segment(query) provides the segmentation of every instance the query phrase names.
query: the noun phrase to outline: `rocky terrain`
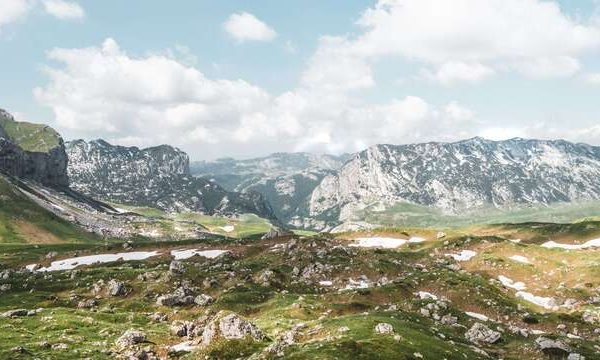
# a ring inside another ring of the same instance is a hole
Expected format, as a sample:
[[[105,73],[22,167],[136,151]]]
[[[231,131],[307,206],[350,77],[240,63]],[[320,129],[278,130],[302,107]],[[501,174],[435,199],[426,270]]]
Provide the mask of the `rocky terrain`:
[[[0,324],[0,357],[14,359],[38,358],[59,359],[198,359],[444,359],[599,359],[600,350],[600,287],[598,272],[600,222],[587,222],[570,225],[536,224],[494,226],[465,230],[396,229],[377,232],[245,241],[198,242],[194,244],[133,242],[125,252],[118,243],[101,245],[15,247],[5,246],[0,249],[0,313],[3,318]]]
[[[259,193],[249,191],[242,193],[227,191],[215,182],[191,176],[189,168],[189,158],[184,152],[166,145],[144,149],[133,147],[114,146],[102,140],[90,141],[77,140],[66,143],[66,147],[69,160],[68,175],[74,189],[92,197],[121,204],[152,207],[171,212],[199,212],[212,215],[237,215],[245,213],[252,213],[262,217],[277,221],[270,206]]]
[[[27,178],[49,186],[60,187],[68,186],[69,182],[66,173],[68,159],[64,150],[64,145],[61,136],[48,126],[22,122],[16,122],[8,112],[0,109],[0,169],[5,173],[13,176]]]
[[[597,180],[600,175],[600,147],[572,143],[560,140],[554,141],[515,139],[503,141],[492,141],[476,138],[453,143],[430,143],[406,145],[376,145],[355,155],[335,174],[325,177],[312,193],[309,206],[309,217],[334,225],[356,219],[355,212],[377,203],[383,209],[396,203],[403,202],[438,208],[446,213],[453,213],[485,207],[503,208],[512,206],[596,200],[600,198],[600,189]]]
[[[311,228],[312,219],[308,218],[308,207],[311,194],[325,176],[334,174],[344,163],[348,159],[349,155],[334,156],[330,155],[318,155],[306,153],[277,153],[266,157],[245,160],[223,159],[212,161],[192,162],[191,167],[191,173],[196,176],[212,180],[231,191],[242,192],[254,191],[262,194],[271,205],[277,218],[290,226]]]

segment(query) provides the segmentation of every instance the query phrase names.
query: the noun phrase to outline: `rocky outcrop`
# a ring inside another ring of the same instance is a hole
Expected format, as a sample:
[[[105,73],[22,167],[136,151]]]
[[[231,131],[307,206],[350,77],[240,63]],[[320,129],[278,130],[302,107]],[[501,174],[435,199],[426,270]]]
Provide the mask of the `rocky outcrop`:
[[[56,187],[65,187],[69,185],[67,170],[68,159],[65,150],[63,141],[59,134],[48,126],[28,123],[18,122],[7,112],[0,109],[0,171],[8,175],[38,182],[44,185]]]
[[[142,149],[135,147],[125,147],[112,145],[102,140],[89,141],[77,140],[66,143],[69,159],[68,173],[73,188],[92,197],[129,205],[154,207],[171,212],[196,211],[212,215],[233,215],[245,213],[252,213],[264,218],[275,220],[271,207],[259,193],[253,192],[240,193],[227,191],[215,182],[190,176],[188,155],[179,149],[166,145]]]
[[[600,199],[600,187],[597,180],[600,175],[600,147],[558,140],[554,141],[515,139],[503,141],[491,141],[478,138],[452,143],[431,143],[404,145],[376,145],[355,155],[336,174],[325,177],[311,195],[309,209],[310,217],[335,224],[354,219],[356,213],[373,204],[387,205],[402,202],[434,207],[448,213],[457,213],[464,210],[482,207],[501,207],[525,204],[543,204]]]

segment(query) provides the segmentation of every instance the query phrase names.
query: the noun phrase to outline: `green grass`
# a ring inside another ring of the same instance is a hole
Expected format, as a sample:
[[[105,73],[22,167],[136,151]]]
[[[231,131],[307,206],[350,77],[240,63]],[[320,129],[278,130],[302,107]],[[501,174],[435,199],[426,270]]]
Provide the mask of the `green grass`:
[[[0,117],[0,127],[2,127],[13,142],[14,142],[25,151],[36,152],[46,152],[60,145],[60,135],[54,130],[46,125],[23,122],[16,122],[4,117]]]
[[[0,177],[0,243],[35,243],[44,238],[48,238],[55,239],[62,242],[95,242],[99,240],[99,237],[89,233],[55,215],[39,206],[23,194],[13,185],[4,178]],[[23,228],[28,228],[24,234]]]
[[[435,208],[406,203],[398,203],[382,211],[373,206],[356,213],[356,217],[367,222],[392,227],[403,226],[449,228],[463,227],[468,225],[481,224],[519,223],[530,222],[546,222],[563,223],[572,222],[600,215],[600,200],[582,203],[561,203],[544,206],[517,207],[509,209],[484,208],[465,212],[460,215],[448,215]]]

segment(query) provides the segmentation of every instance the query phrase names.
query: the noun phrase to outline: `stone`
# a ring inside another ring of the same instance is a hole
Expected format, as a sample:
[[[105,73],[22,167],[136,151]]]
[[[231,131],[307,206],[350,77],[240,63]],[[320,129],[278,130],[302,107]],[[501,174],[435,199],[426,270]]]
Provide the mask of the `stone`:
[[[184,274],[186,270],[184,265],[182,262],[173,260],[169,266],[169,271],[174,274]]]
[[[493,344],[497,342],[501,339],[501,333],[490,329],[490,328],[483,324],[479,323],[475,323],[465,334],[466,339],[471,342],[476,343],[484,343]]]
[[[584,360],[587,359],[583,356],[577,353],[572,353],[568,355],[567,360]]]
[[[540,337],[535,340],[536,347],[541,350],[545,354],[551,356],[567,356],[570,352],[570,347],[563,342],[559,340],[555,340],[548,338],[544,337]]]
[[[225,316],[221,313],[216,316],[205,328],[202,335],[202,344],[206,346],[210,344],[218,338],[223,338],[228,340],[237,339],[244,339],[249,338],[256,341],[261,341],[265,339],[264,333],[254,324],[234,313]]]
[[[17,309],[15,310],[11,310],[7,311],[2,314],[2,317],[9,318],[21,317],[28,316],[29,312],[28,310],[24,309]]]
[[[94,299],[86,299],[88,300],[84,300],[80,301],[77,305],[77,308],[82,309],[89,309],[97,306],[98,304],[98,302]]]
[[[137,344],[142,343],[146,341],[146,336],[144,332],[136,330],[128,330],[116,341],[116,345],[122,347],[128,347]]]
[[[210,296],[205,294],[201,294],[194,299],[194,303],[200,306],[207,306],[214,302],[214,298],[213,298]]]
[[[388,323],[380,323],[375,326],[375,332],[379,334],[390,334],[394,333],[394,329],[392,325]]]
[[[109,281],[108,286],[108,291],[109,295],[115,297],[119,297],[127,295],[127,289],[124,283],[113,279]]]

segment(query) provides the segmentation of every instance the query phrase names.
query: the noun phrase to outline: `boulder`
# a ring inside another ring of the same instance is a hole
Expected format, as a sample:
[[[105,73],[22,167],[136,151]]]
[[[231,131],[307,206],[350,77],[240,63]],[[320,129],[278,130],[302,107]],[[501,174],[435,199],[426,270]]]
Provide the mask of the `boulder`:
[[[122,347],[128,347],[137,344],[142,343],[146,341],[146,336],[144,332],[137,330],[128,330],[118,339],[116,341],[116,345]]]
[[[497,331],[492,330],[484,324],[479,323],[475,323],[465,334],[466,339],[471,342],[476,343],[482,343],[493,344],[497,342],[501,339],[501,333]]]
[[[205,294],[201,294],[194,299],[194,303],[200,306],[207,306],[214,302],[214,299],[210,296]]]
[[[29,311],[25,309],[14,309],[16,310],[11,310],[7,311],[2,314],[2,317],[7,318],[11,318],[28,316],[29,315]]]
[[[115,297],[119,297],[127,295],[127,289],[124,283],[113,279],[109,281],[108,286],[108,291],[109,295]]]
[[[208,346],[216,340],[222,338],[228,340],[249,338],[255,341],[261,341],[265,339],[264,333],[255,325],[249,321],[234,313],[223,316],[223,313],[220,313],[208,323],[202,334],[202,343],[204,346]]]
[[[379,334],[390,334],[394,333],[394,329],[392,325],[388,323],[380,323],[375,326],[375,332]]]
[[[540,337],[536,339],[535,343],[538,349],[539,349],[545,354],[551,356],[560,356],[565,357],[569,355],[570,349],[568,345],[563,342],[559,340],[555,340],[548,338],[544,337]]]

